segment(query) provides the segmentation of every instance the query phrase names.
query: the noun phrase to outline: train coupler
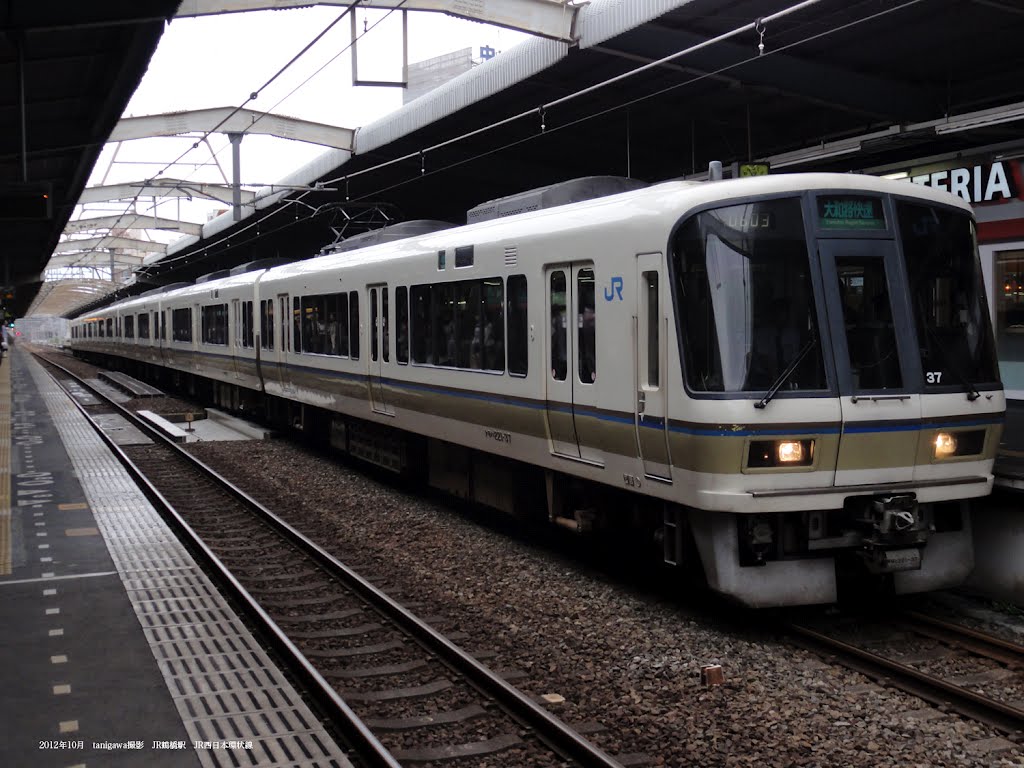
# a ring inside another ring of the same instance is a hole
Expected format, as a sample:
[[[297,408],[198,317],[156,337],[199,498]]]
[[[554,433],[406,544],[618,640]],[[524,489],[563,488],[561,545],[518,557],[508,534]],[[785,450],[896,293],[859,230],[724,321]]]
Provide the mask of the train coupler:
[[[866,508],[867,518],[871,531],[863,540],[863,547],[858,553],[871,573],[882,574],[921,569],[922,550],[928,539],[928,525],[914,494],[900,494],[873,498]]]

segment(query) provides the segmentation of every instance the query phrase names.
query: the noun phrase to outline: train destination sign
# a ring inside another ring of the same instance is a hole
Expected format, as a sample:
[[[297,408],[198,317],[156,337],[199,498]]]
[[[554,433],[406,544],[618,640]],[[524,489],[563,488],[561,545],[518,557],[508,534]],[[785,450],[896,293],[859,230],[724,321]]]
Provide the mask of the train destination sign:
[[[843,229],[886,229],[886,224],[880,198],[871,197],[837,196],[820,196],[817,201],[818,211],[818,228],[830,230]]]

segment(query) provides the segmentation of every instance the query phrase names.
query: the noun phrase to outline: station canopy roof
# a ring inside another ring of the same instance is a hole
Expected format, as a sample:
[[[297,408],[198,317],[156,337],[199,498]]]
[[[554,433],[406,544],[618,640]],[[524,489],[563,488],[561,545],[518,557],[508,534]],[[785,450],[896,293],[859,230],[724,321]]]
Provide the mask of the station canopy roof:
[[[6,310],[17,316],[23,315],[42,286],[42,273],[83,190],[96,159],[138,83],[162,33],[165,20],[174,15],[179,0],[107,0],[103,2],[6,0],[0,3],[0,153],[0,226],[3,260],[0,273]]]
[[[1024,7],[1014,0],[825,0],[802,4],[763,0],[597,0],[572,7],[571,42],[552,32],[516,46],[353,134],[351,151],[337,147],[242,204],[240,222],[227,213],[143,261],[136,271],[136,283],[117,292],[119,297],[266,257],[309,257],[337,237],[396,220],[433,219],[464,223],[466,211],[483,201],[575,177],[608,174],[650,181],[701,176],[712,159],[731,164],[769,160],[774,170],[866,170],[877,173],[959,153],[1024,154],[1024,45]]]

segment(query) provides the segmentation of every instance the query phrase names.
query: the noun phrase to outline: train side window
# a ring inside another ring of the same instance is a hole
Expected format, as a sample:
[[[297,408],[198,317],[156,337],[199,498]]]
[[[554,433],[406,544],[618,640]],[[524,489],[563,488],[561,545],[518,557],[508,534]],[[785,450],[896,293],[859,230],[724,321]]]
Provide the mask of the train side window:
[[[243,301],[241,305],[241,345],[246,348],[252,348],[254,345],[254,328],[253,305],[253,301]]]
[[[395,297],[396,331],[396,359],[399,364],[407,364],[409,360],[409,339],[408,332],[409,328],[408,289],[403,286],[396,288]]]
[[[324,354],[334,356],[340,356],[337,334],[337,316],[338,294],[326,294],[321,297],[321,306],[324,331]]]
[[[172,315],[172,337],[174,341],[187,342],[192,342],[192,325],[191,308],[183,308],[173,310]]]
[[[260,319],[261,335],[261,349],[274,350],[274,319],[273,310],[274,306],[272,298],[260,301],[261,307],[261,315]]]
[[[507,323],[508,369],[510,374],[520,376],[528,375],[528,336],[527,283],[525,275],[511,275],[507,281],[507,307],[506,311]]]
[[[594,269],[580,269],[577,273],[578,320],[578,348],[579,352],[578,367],[579,379],[581,383],[590,384],[596,382],[596,343],[595,286]]]
[[[659,358],[660,340],[659,334],[660,330],[659,286],[658,271],[644,271],[642,275],[642,286],[643,290],[642,299],[644,305],[641,310],[647,324],[646,335],[646,387],[650,389],[657,389],[660,385],[660,362]]]
[[[577,310],[579,314],[577,319],[578,345],[580,352],[580,383],[585,384],[593,384],[597,379],[597,317],[595,313],[597,305],[594,299],[594,269],[582,269],[577,272]]]
[[[336,329],[338,349],[338,354],[342,356],[349,356],[349,311],[348,294],[340,292],[337,296],[337,329]]]
[[[107,318],[106,322],[107,336],[113,336],[113,318]]]
[[[134,316],[129,315],[124,317],[124,338],[134,338]]]
[[[455,323],[454,334],[456,341],[454,359],[449,361],[450,365],[465,369],[480,369],[482,365],[481,355],[482,339],[481,310],[481,295],[480,286],[477,281],[465,281],[452,284],[454,295],[452,304]]]
[[[381,336],[382,340],[382,354],[384,362],[390,362],[389,326],[388,322],[389,306],[388,286],[384,286],[381,292],[381,314],[382,332]]]
[[[227,304],[219,304],[201,307],[201,338],[203,343],[214,345],[227,345],[228,339],[227,318],[228,320]],[[126,318],[126,330],[127,328],[127,320],[131,318]]]
[[[370,343],[370,359],[377,362],[378,356],[378,294],[376,289],[371,289],[369,293],[370,299],[370,330],[371,334]]]
[[[360,350],[359,331],[359,297],[356,291],[349,292],[349,323],[350,355],[351,359],[359,359]]]
[[[301,325],[302,315],[299,297],[293,297],[292,320],[292,350],[298,354],[304,351],[302,344],[301,329]]]
[[[504,286],[500,277],[481,280],[483,297],[482,302],[483,324],[480,336],[482,366],[483,370],[505,372],[504,293]]]
[[[326,325],[326,296],[320,295],[302,297],[301,301],[302,331],[302,353],[321,354],[329,353],[327,346],[328,337]]]
[[[432,361],[435,365],[451,367],[455,365],[457,345],[456,338],[454,286],[448,283],[432,286],[431,318],[430,319],[433,338],[434,359]]]
[[[279,314],[280,332],[281,348],[283,352],[291,351],[291,342],[292,336],[289,328],[288,305],[288,295],[278,296],[279,302]]]
[[[432,296],[431,285],[416,285],[411,288],[411,324],[412,362],[424,364],[433,362],[433,338],[431,324],[431,306]]]
[[[567,335],[568,331],[566,319],[567,311],[566,299],[567,295],[566,273],[560,269],[551,273],[550,288],[551,334],[550,367],[552,379],[562,381],[566,380],[567,366]]]
[[[143,339],[149,339],[149,324],[149,312],[139,313],[137,320],[138,338]]]

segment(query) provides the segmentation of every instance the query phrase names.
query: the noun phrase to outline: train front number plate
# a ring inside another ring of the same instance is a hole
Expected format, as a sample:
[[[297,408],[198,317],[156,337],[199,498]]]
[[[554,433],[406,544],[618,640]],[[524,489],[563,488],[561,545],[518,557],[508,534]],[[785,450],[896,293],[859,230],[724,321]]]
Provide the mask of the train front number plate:
[[[887,573],[921,569],[921,551],[916,548],[909,548],[880,552],[876,554],[878,570]]]

